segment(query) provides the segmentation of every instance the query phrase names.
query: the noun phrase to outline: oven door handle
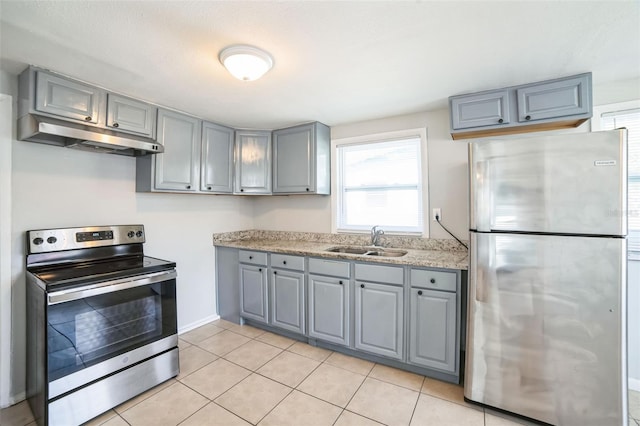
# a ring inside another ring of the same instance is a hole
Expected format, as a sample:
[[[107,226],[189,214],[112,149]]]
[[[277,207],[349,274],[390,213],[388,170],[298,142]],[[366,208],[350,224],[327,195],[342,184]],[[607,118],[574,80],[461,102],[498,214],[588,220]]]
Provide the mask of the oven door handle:
[[[133,279],[131,277],[124,279],[103,282],[83,287],[49,293],[48,296],[48,305],[52,305],[56,304],[85,298],[89,297],[113,292],[152,284],[177,278],[177,273],[174,268],[173,270],[152,273],[143,275]]]

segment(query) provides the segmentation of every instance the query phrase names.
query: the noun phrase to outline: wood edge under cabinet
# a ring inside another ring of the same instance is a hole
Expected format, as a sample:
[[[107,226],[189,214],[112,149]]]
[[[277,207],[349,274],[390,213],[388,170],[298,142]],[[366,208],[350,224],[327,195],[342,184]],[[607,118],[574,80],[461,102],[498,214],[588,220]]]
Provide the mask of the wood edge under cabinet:
[[[469,139],[496,136],[527,133],[531,132],[542,131],[565,129],[575,128],[587,121],[591,117],[576,119],[534,124],[519,126],[496,128],[468,131],[470,132],[461,132],[451,133],[452,139],[457,140]]]

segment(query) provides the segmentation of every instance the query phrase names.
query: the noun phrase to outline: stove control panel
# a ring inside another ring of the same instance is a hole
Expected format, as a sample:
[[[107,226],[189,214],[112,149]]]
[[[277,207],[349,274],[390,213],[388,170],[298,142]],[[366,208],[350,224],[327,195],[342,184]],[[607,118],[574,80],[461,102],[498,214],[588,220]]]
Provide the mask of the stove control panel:
[[[41,253],[86,248],[105,246],[112,246],[124,244],[145,243],[144,225],[116,225],[114,226],[98,226],[78,228],[64,228],[45,230],[37,230],[27,231],[28,247],[29,247],[28,254]]]

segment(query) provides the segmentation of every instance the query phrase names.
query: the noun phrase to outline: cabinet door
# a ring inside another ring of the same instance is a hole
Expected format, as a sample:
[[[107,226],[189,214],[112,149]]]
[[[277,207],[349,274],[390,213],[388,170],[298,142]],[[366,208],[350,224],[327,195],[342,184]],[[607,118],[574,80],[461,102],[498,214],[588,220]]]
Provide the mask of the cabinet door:
[[[235,192],[242,194],[267,194],[271,192],[271,133],[263,131],[236,131],[236,167]]]
[[[36,100],[35,109],[39,111],[70,119],[94,124],[98,123],[100,110],[99,109],[104,93],[101,89],[75,81],[70,80],[51,74],[41,71],[36,71]]]
[[[581,76],[545,83],[539,83],[524,87],[517,90],[518,113],[518,121],[523,122],[540,120],[589,113],[591,109],[590,82],[590,73]]]
[[[304,273],[276,269],[271,272],[271,324],[275,326],[299,333],[305,334],[304,284]]]
[[[133,99],[110,93],[107,96],[107,119],[106,126],[112,128],[122,131],[153,137],[156,121],[157,109],[155,106]]]
[[[411,306],[409,356],[409,362],[454,373],[456,369],[456,293],[411,288]]]
[[[309,325],[309,336],[315,337],[330,342],[347,346],[349,345],[349,280],[347,279],[309,275],[309,290],[308,305],[309,313],[308,317]]]
[[[450,98],[451,123],[452,129],[459,129],[506,124],[510,123],[509,104],[509,94],[508,90],[499,90],[485,93],[466,95]]]
[[[158,114],[158,142],[164,146],[164,153],[154,155],[155,161],[155,189],[186,191],[195,191],[199,165],[200,122],[197,118],[161,109]]]
[[[200,190],[209,192],[228,193],[233,193],[233,155],[234,133],[233,129],[211,123],[203,122],[202,139],[201,165],[200,176]]]
[[[357,282],[355,292],[355,348],[384,356],[399,359],[403,359],[403,290],[401,286],[388,285],[365,282]]]
[[[303,193],[316,191],[315,148],[315,127],[312,123],[304,126],[274,131],[273,138],[274,167],[273,174],[273,193]]]
[[[241,289],[240,293],[241,309],[241,316],[264,323],[268,323],[268,311],[267,307],[268,303],[267,286],[267,268],[258,266],[241,264],[239,268],[240,274],[240,283]]]

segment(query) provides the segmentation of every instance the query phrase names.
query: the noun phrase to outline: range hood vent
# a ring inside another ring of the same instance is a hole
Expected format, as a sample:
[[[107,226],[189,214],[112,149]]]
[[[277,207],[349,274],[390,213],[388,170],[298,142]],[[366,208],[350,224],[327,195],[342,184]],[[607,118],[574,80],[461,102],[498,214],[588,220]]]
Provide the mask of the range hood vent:
[[[141,137],[85,125],[72,123],[40,115],[28,114],[18,119],[18,139],[20,140],[53,145],[95,152],[99,152],[130,156],[139,156],[164,152],[164,147],[153,139]]]

